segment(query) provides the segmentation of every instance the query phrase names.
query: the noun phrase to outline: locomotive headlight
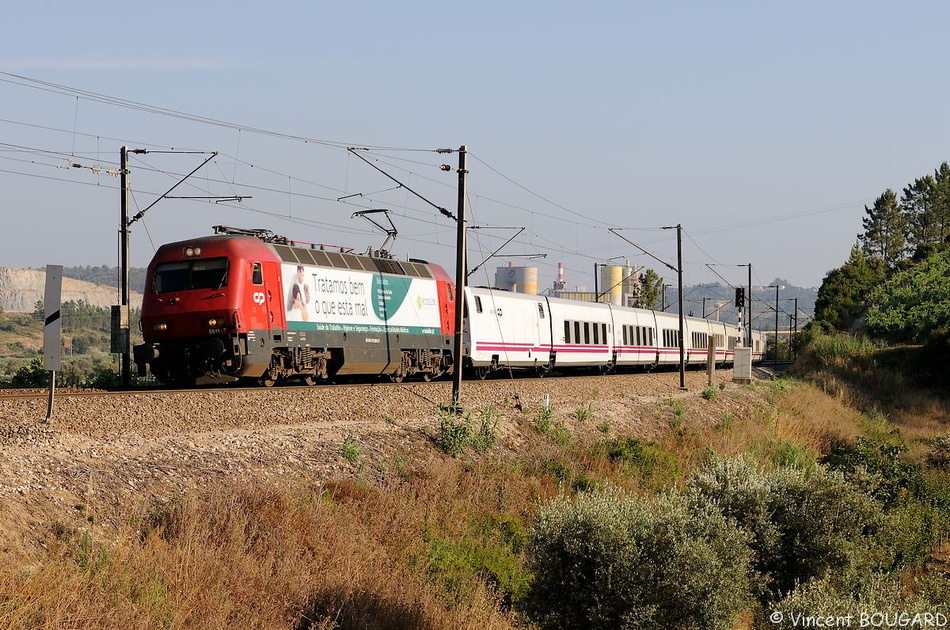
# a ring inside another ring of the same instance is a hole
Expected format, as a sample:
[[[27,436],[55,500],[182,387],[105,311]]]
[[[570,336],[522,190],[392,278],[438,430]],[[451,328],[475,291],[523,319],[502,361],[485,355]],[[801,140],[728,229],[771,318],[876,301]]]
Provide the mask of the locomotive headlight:
[[[200,256],[202,252],[201,247],[194,247],[188,246],[184,251],[185,257],[191,257]]]
[[[169,324],[164,322],[157,322],[152,324],[152,331],[158,332],[167,331],[169,328]]]
[[[207,326],[211,327],[215,327],[223,324],[224,320],[220,318],[215,318],[213,317],[206,320]]]

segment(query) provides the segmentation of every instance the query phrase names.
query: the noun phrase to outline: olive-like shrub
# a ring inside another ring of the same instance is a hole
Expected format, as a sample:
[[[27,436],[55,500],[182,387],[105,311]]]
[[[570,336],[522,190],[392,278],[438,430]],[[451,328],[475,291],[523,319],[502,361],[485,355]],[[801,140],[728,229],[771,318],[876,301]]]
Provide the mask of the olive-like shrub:
[[[694,510],[714,509],[747,534],[753,557],[752,585],[756,595],[764,602],[791,591],[798,585],[833,572],[840,572],[865,562],[873,536],[885,524],[881,504],[848,482],[841,473],[828,471],[817,465],[810,468],[779,468],[765,472],[749,458],[741,456],[733,459],[713,459],[687,481],[685,495]]]
[[[667,495],[651,500],[607,489],[570,498],[557,499],[541,510],[530,544],[527,564],[535,577],[522,603],[529,616],[543,628],[666,629],[674,628],[729,629],[749,601],[748,567],[750,556],[746,535],[714,509],[696,509],[678,495]]]

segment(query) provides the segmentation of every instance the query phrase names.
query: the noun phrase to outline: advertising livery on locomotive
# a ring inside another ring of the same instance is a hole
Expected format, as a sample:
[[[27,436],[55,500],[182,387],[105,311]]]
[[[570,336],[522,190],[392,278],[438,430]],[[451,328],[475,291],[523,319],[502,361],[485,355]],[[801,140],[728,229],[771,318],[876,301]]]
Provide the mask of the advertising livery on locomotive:
[[[451,369],[456,301],[454,286],[443,267],[420,260],[400,261],[387,256],[358,255],[349,251],[291,242],[266,230],[248,230],[216,226],[216,234],[161,246],[148,268],[142,311],[143,344],[133,348],[139,375],[148,373],[173,387],[251,379],[268,386],[281,379],[297,379],[307,384],[347,375],[384,376],[398,382],[408,377],[437,378]],[[591,303],[477,287],[466,288],[462,363],[480,379],[497,370],[552,370],[592,369],[603,372],[626,367],[651,367],[679,362],[679,328],[678,315],[600,303]],[[736,326],[687,316],[684,331],[687,364],[705,363],[710,340],[717,363],[732,363],[734,348],[743,342]],[[761,360],[764,339],[761,333],[752,332],[753,361]]]
[[[279,379],[295,377],[307,383],[339,374],[381,374],[397,380],[417,374],[425,378],[439,377],[449,366],[454,317],[453,286],[443,268],[423,261],[402,261],[296,245],[265,230],[243,230],[218,226],[216,235],[163,245],[148,267],[142,314],[143,344],[133,349],[140,376],[148,366],[155,378],[173,385],[227,382],[250,376],[269,386]]]

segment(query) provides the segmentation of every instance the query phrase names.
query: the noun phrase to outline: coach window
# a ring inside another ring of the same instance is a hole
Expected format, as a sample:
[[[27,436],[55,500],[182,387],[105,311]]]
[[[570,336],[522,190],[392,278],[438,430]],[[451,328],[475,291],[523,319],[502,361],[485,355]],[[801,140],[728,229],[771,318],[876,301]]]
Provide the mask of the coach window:
[[[574,330],[573,343],[577,344],[581,343],[580,326],[580,322],[574,321]]]
[[[540,319],[544,319],[545,315],[543,305],[542,303],[538,303],[539,315]]]
[[[603,323],[601,325],[601,336],[605,345],[608,343],[607,328],[607,324]]]
[[[593,334],[594,344],[597,345],[600,343],[599,336],[599,326],[595,323],[593,327]]]
[[[254,262],[252,270],[252,284],[257,285],[263,285],[263,279],[262,266],[260,262]]]
[[[483,310],[481,301],[480,296],[475,296],[475,300],[476,312],[481,314]]]
[[[570,322],[565,320],[564,325],[564,343],[567,344],[571,343],[570,336],[571,329]]]
[[[590,336],[590,322],[584,322],[584,344],[590,344],[591,337]]]

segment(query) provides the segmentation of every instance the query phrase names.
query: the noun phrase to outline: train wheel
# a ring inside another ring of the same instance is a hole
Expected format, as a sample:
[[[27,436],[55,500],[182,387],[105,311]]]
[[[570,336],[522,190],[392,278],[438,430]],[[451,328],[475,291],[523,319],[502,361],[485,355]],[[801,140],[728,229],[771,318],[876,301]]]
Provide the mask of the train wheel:
[[[303,375],[300,380],[303,385],[308,386],[313,386],[315,383],[315,379],[313,375]]]
[[[265,375],[261,376],[258,380],[259,385],[266,387],[272,387],[275,383],[275,379],[270,376],[269,373],[265,373]]]
[[[489,367],[485,366],[478,366],[473,369],[475,376],[478,380],[485,380],[490,372]]]
[[[404,373],[400,372],[396,372],[389,375],[392,382],[397,383],[402,383],[405,377]]]

